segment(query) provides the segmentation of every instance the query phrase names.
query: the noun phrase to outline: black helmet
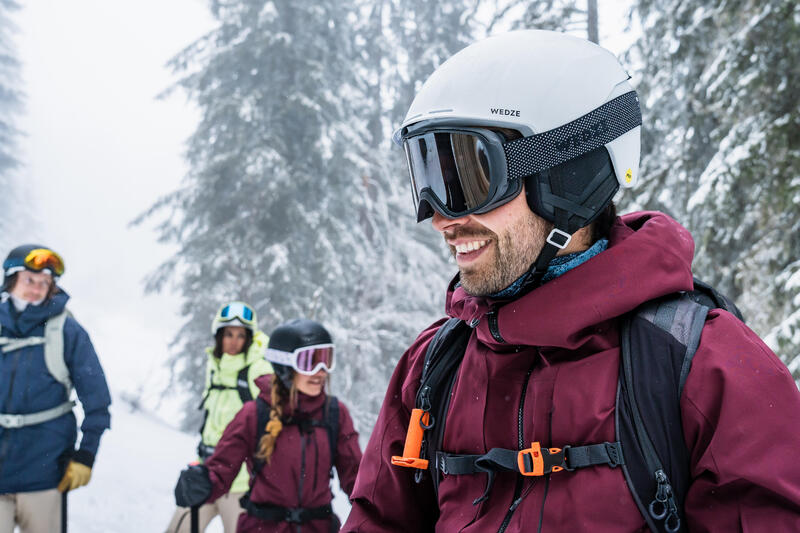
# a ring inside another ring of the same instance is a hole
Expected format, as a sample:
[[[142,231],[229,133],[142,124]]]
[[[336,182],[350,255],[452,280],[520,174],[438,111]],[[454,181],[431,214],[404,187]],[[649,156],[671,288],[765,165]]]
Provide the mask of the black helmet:
[[[330,334],[321,323],[308,319],[300,318],[285,322],[272,331],[269,338],[267,357],[269,360],[269,350],[277,350],[283,352],[291,352],[304,347],[328,344],[332,344],[332,339]],[[271,361],[275,374],[287,388],[291,388],[295,371],[291,366]]]
[[[2,290],[7,291],[10,280],[13,276],[20,271],[25,270],[36,272],[48,271],[56,280],[64,271],[64,262],[60,255],[45,246],[37,244],[26,244],[17,247],[10,251],[7,257],[3,263],[3,281]]]

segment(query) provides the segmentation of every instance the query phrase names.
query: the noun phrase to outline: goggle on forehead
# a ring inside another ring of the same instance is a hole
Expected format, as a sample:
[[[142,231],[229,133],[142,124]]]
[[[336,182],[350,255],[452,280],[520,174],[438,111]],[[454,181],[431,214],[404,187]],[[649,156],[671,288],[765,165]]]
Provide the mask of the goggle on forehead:
[[[439,126],[433,121],[424,121],[407,128],[401,138],[407,159],[415,211],[419,222],[433,216],[434,210],[449,218],[485,213],[511,200],[521,191],[524,178],[578,157],[604,145],[641,124],[641,112],[635,91],[630,91],[612,100],[576,120],[554,129],[527,137],[509,140],[499,131],[479,127]]]
[[[63,275],[65,269],[63,259],[55,252],[51,250],[43,248],[39,248],[30,251],[23,260],[8,260],[3,265],[6,275],[12,274],[26,269],[36,272],[48,271],[53,276],[57,277]]]
[[[334,367],[334,344],[318,344],[320,345],[307,346],[298,348],[291,352],[274,349],[267,349],[266,354],[266,359],[274,363],[292,367],[295,371],[305,375],[314,375],[322,369],[329,373],[333,371]]]
[[[248,306],[241,303],[233,303],[224,307],[220,312],[218,320],[222,322],[226,322],[238,319],[249,326],[253,324],[254,311]]]

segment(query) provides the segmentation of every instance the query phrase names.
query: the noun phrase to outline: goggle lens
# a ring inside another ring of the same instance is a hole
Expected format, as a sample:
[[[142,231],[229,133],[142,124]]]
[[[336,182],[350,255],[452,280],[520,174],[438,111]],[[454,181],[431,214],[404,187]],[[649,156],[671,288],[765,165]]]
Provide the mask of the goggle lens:
[[[415,208],[418,209],[423,191],[427,189],[448,210],[455,215],[464,214],[481,206],[487,202],[491,183],[490,158],[485,142],[480,136],[468,133],[446,132],[429,132],[406,140],[404,144],[410,175]]]
[[[321,370],[328,372],[332,372],[334,368],[334,348],[332,344],[324,344],[299,348],[291,352],[287,352],[275,349],[267,349],[266,356],[267,360],[276,363],[292,367],[296,371],[305,375],[311,375],[315,374]]]
[[[333,347],[320,347],[322,348],[302,349],[296,352],[296,361],[297,369],[303,372],[315,372],[318,367],[330,370],[333,366]]]
[[[24,265],[28,268],[37,272],[48,268],[54,276],[61,276],[64,272],[64,264],[62,258],[56,253],[51,250],[45,249],[34,249],[25,257]]]
[[[254,314],[253,310],[249,307],[240,303],[235,303],[225,306],[220,313],[220,318],[227,320],[231,320],[238,317],[246,322],[252,322]]]

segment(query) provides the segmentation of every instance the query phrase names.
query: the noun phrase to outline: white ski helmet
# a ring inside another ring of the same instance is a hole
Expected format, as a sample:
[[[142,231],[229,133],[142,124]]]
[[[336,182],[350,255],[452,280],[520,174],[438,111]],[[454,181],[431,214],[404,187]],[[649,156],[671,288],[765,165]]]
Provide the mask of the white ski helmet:
[[[418,222],[432,215],[434,210],[452,218],[472,213],[484,213],[515,198],[525,182],[529,205],[534,212],[556,225],[548,240],[558,248],[566,246],[570,235],[596,218],[609,203],[620,186],[629,188],[637,182],[640,153],[641,114],[637,95],[629,83],[629,76],[611,52],[586,40],[557,32],[525,29],[498,35],[466,47],[442,64],[421,87],[394,139],[406,148]],[[522,138],[498,135],[497,130],[515,130]]]

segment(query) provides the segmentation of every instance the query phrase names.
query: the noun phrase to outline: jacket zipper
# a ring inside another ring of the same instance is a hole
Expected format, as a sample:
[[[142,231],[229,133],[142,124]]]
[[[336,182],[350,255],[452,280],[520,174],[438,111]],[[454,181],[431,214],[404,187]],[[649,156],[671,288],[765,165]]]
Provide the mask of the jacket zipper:
[[[298,485],[298,507],[303,507],[302,495],[303,493],[303,483],[305,478],[306,456],[306,437],[301,430],[300,434],[301,438],[301,462],[300,477]],[[301,533],[301,526],[302,525],[298,524],[296,529],[297,533]]]
[[[524,437],[524,407],[528,384],[536,363],[536,361],[527,371],[522,389],[518,412],[518,449],[521,450],[525,448]],[[506,530],[515,511],[522,499],[521,495],[524,479],[522,476],[518,475],[516,481],[514,495],[508,511],[497,533],[502,533]]]

